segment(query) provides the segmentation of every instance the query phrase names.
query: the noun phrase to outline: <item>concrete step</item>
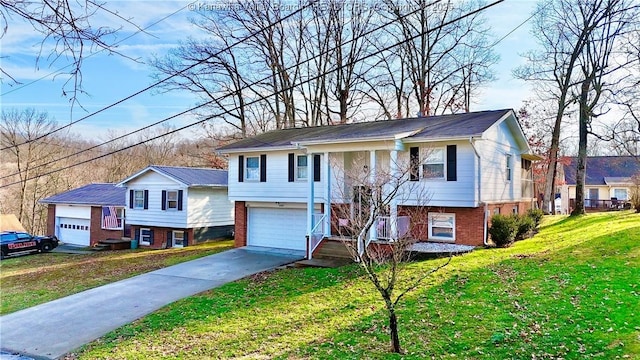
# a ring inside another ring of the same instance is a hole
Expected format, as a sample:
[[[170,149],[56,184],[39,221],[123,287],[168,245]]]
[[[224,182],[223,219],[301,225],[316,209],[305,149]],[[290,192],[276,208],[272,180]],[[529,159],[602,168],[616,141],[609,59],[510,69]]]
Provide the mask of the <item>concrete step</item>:
[[[323,259],[331,259],[335,258],[344,259],[352,259],[351,255],[343,242],[339,240],[335,240],[325,239],[319,246],[316,250],[313,255],[314,258]]]

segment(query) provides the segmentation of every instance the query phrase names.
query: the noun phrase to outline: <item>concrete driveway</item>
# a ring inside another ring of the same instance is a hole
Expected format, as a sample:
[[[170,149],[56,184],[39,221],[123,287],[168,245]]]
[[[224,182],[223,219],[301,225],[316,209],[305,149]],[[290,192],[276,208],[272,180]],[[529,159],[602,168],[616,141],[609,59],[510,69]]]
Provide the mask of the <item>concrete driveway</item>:
[[[3,352],[16,353],[36,358],[55,359],[121,326],[132,322],[175,301],[222,285],[250,275],[299,260],[305,256],[302,252],[252,248],[247,247],[227,251],[162,269],[96,288],[0,317],[0,347]]]

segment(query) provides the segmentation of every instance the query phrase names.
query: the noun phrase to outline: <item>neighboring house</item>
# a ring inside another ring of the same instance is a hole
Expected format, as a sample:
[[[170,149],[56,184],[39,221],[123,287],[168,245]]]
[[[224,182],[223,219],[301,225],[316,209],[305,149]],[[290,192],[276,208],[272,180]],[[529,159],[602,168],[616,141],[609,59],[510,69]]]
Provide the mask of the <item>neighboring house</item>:
[[[109,183],[98,183],[87,185],[45,198],[39,202],[48,204],[47,233],[55,235],[64,243],[82,246],[95,246],[99,241],[114,238],[118,239],[123,236],[125,207],[125,190]]]
[[[182,247],[210,239],[230,236],[233,230],[233,203],[227,199],[227,171],[205,168],[174,167],[152,165],[140,171],[117,184],[126,190],[126,222],[131,228],[131,236],[139,241],[139,245],[154,248]]]
[[[587,158],[585,185],[585,210],[600,210],[624,208],[625,204],[629,199],[631,188],[633,184],[631,178],[635,175],[640,175],[640,159],[632,156],[596,156]],[[566,214],[571,212],[575,206],[576,186],[577,158],[573,157],[568,159],[569,163],[562,167],[560,192],[561,198],[561,211]]]
[[[532,184],[531,161],[539,158],[532,153],[513,110],[500,110],[471,113],[316,127],[275,130],[221,147],[218,151],[229,155],[229,199],[235,202],[235,246],[261,246],[305,251],[309,259],[321,241],[336,234],[336,230],[345,219],[336,219],[332,214],[337,207],[348,206],[357,211],[354,195],[359,192],[345,182],[344,174],[354,170],[389,171],[398,163],[409,163],[411,159],[420,159],[426,154],[421,164],[414,162],[411,180],[430,193],[428,207],[420,217],[420,226],[429,228],[419,240],[481,245],[485,242],[489,217],[495,213],[523,213],[535,204]],[[397,238],[399,214],[420,202],[419,191],[405,201],[395,199],[390,208],[388,238]],[[371,231],[371,239],[383,239],[375,231]]]

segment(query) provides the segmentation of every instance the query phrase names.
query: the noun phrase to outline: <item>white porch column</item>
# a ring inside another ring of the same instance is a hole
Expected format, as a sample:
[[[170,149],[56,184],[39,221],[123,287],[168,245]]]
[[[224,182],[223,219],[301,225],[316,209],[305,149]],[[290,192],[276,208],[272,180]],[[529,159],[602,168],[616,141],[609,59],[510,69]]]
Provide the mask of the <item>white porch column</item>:
[[[376,187],[377,181],[376,177],[377,173],[376,165],[376,151],[371,149],[370,154],[370,179],[369,179],[371,187],[371,212],[373,213],[375,207],[374,203],[378,196]],[[369,232],[369,240],[377,240],[377,226],[375,219],[374,217],[374,223]]]
[[[308,152],[307,157],[307,179],[308,187],[307,210],[307,258],[310,259],[312,258],[312,231],[314,224],[313,225],[314,205],[314,169],[313,154]]]
[[[330,153],[325,151],[324,156],[324,163],[325,185],[325,200],[324,211],[325,217],[324,230],[324,234],[327,238],[331,236],[331,181],[332,173],[331,175]]]
[[[392,241],[397,240],[398,236],[398,232],[397,221],[398,213],[397,208],[398,202],[397,197],[390,198],[390,236]],[[399,183],[399,174],[398,155],[398,151],[399,150],[395,149],[390,152],[391,188],[393,189],[397,187]]]

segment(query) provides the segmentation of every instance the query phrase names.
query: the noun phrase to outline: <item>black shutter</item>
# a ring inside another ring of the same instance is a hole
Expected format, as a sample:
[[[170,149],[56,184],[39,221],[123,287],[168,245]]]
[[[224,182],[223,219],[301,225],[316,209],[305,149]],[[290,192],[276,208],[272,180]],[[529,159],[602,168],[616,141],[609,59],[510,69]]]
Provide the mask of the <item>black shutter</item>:
[[[294,153],[289,153],[288,156],[288,182],[294,182],[295,178],[295,157]]]
[[[238,182],[243,182],[244,178],[244,157],[243,155],[239,155],[238,158]]]
[[[185,229],[183,237],[183,246],[186,247],[188,246],[188,233]]]
[[[132,227],[131,226],[131,231],[135,232],[134,233],[134,239],[139,241],[140,239],[140,228]]]
[[[178,193],[178,200],[177,209],[178,211],[182,211],[183,209],[183,190],[179,190]]]
[[[144,204],[143,208],[146,209],[148,209],[149,192],[148,190],[144,190]]]
[[[261,156],[260,154],[260,182],[266,182],[267,168],[267,158],[266,154],[262,154]]]
[[[129,208],[133,209],[134,207],[134,191],[132,190],[130,190],[129,195]]]
[[[150,229],[149,232],[150,236],[149,237],[149,241],[150,245],[153,245],[154,241],[154,233],[153,229]]]
[[[410,147],[410,181],[418,181],[419,179],[419,167],[420,163],[419,154],[419,147]]]
[[[161,208],[162,210],[166,210],[166,202],[167,192],[164,190],[162,190],[162,199]]]
[[[457,181],[457,145],[447,145],[447,181]]]
[[[315,154],[313,157],[314,181],[318,183],[321,179],[321,172],[320,174],[321,168],[321,157],[319,154]]]
[[[165,248],[171,248],[172,246],[172,231],[167,231],[166,236],[166,243]]]

